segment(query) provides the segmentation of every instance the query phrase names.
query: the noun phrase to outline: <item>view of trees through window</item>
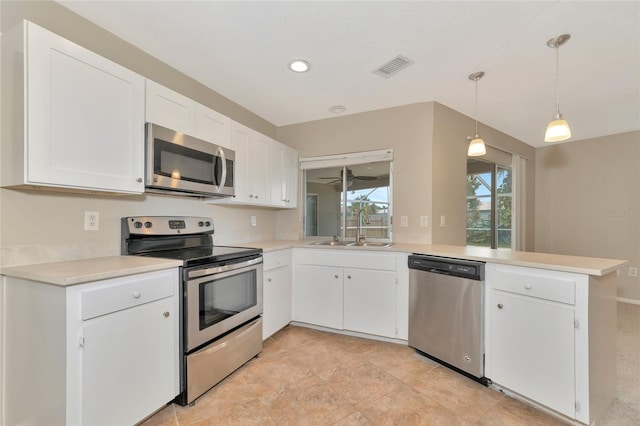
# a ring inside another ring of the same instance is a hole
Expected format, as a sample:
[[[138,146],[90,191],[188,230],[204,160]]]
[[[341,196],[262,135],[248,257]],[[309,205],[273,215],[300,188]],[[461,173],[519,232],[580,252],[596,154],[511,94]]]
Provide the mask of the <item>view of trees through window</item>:
[[[367,239],[391,240],[391,192],[390,181],[391,161],[384,161],[361,164],[305,170],[306,190],[305,223],[305,236],[338,237],[345,239],[355,239],[358,232]]]
[[[389,238],[389,186],[367,189],[347,191],[346,198],[347,202],[346,217],[346,229],[345,236],[348,238],[356,237],[359,229],[360,235],[367,238],[384,239]]]
[[[468,245],[483,246],[494,248],[511,248],[512,244],[512,172],[510,168],[469,158],[467,169],[467,206],[466,239]]]

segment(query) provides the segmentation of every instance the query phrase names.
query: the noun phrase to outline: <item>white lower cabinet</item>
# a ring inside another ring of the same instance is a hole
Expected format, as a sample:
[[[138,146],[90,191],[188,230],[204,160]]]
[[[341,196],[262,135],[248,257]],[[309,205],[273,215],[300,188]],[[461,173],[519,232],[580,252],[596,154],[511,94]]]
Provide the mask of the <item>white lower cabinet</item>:
[[[575,417],[575,384],[574,311],[573,306],[564,306],[537,299],[504,293],[495,292],[493,296],[491,329],[493,339],[492,344],[493,357],[491,379],[496,382],[542,404],[571,417]]]
[[[15,324],[5,335],[5,376],[4,415],[6,424],[107,425],[135,424],[175,398],[179,391],[179,344],[178,273],[176,268],[66,287],[51,285],[15,278],[4,277],[5,301],[10,307],[4,311],[4,324]]]
[[[397,277],[395,271],[385,271],[348,268],[344,270],[344,306],[343,329],[392,338],[396,338],[396,317]]]
[[[368,334],[376,336],[407,340],[408,305],[408,280],[406,270],[406,254],[369,251],[314,249],[303,249],[294,250],[293,320],[313,325]]]
[[[291,257],[291,249],[264,253],[263,284],[263,325],[262,329],[263,337],[263,341],[290,323],[292,316],[292,280]]]
[[[313,265],[296,265],[293,298],[293,320],[315,325],[337,329],[343,329],[343,269],[338,267]]]
[[[607,410],[615,394],[615,380],[616,348],[615,337],[616,307],[615,301],[616,287],[615,272],[603,277],[488,263],[486,267],[486,304],[485,375],[496,385],[585,424],[592,424]]]

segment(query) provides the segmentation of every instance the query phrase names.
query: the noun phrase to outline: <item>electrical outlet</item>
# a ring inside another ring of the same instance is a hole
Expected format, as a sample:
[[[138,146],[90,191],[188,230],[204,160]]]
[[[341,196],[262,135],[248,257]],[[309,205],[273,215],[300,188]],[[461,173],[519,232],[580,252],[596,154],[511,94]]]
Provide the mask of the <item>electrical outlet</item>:
[[[91,211],[85,211],[84,226],[84,230],[98,231],[99,227],[99,212]]]
[[[638,268],[636,267],[629,267],[628,272],[629,276],[633,277],[637,277],[638,275]]]
[[[401,216],[400,219],[400,226],[403,227],[408,227],[408,216]]]
[[[428,227],[428,216],[424,215],[425,216],[420,216],[420,226],[423,227]]]
[[[251,216],[251,224],[254,228],[257,224],[257,221],[256,216]]]

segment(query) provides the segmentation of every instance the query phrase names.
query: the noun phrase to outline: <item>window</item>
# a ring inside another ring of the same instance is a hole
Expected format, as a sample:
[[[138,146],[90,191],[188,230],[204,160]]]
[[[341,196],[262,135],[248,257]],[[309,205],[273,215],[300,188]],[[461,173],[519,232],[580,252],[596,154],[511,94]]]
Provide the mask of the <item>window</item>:
[[[391,173],[392,169],[391,150],[337,156],[319,157],[300,160],[305,173],[305,210],[304,225],[305,237],[331,237],[336,236],[342,239],[356,239],[358,234],[368,239],[391,241]]]
[[[467,166],[467,210],[466,233],[467,245],[484,246],[494,248],[512,248],[513,174],[511,168],[494,163],[486,162],[474,159],[468,159]]]

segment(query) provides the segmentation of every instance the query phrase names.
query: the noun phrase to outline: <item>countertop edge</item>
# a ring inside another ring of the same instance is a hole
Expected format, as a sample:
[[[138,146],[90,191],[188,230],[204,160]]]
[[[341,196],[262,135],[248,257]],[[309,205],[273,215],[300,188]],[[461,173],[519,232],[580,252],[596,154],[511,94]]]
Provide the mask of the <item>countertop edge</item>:
[[[597,258],[556,254],[502,250],[494,250],[482,247],[472,247],[406,243],[395,243],[389,247],[370,247],[315,245],[310,241],[282,240],[269,240],[267,241],[258,241],[242,244],[248,247],[261,248],[266,253],[273,251],[295,248],[318,249],[349,250],[417,253],[437,256],[461,258],[471,260],[476,260],[491,263],[543,269],[596,276],[603,276],[618,270],[629,261],[624,260]],[[588,266],[584,264],[596,264],[596,266]]]
[[[151,258],[136,256],[112,256],[105,257],[64,261],[7,267],[0,269],[0,274],[7,277],[24,279],[64,287],[143,273],[175,268],[182,265],[181,261],[169,259]]]

